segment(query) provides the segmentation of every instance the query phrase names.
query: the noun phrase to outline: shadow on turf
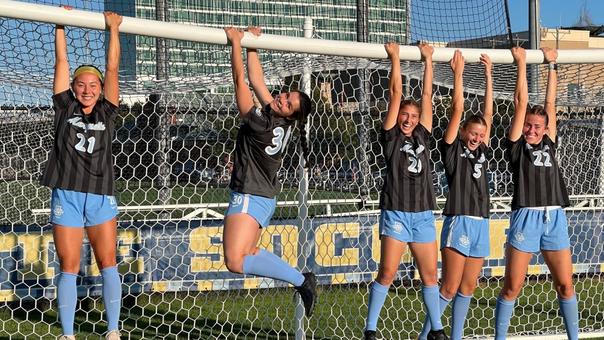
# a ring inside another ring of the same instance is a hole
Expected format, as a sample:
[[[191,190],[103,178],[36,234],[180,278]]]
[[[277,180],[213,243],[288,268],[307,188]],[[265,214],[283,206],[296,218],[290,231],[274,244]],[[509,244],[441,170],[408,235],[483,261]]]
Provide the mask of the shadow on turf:
[[[220,321],[213,318],[202,317],[193,319],[188,315],[189,311],[185,309],[180,309],[179,312],[169,311],[159,317],[155,309],[150,306],[143,308],[132,303],[128,315],[141,314],[135,318],[124,318],[126,313],[122,313],[122,320],[124,329],[131,329],[130,336],[135,338],[139,336],[143,338],[148,338],[152,336],[157,336],[161,337],[167,334],[173,335],[178,338],[185,337],[191,339],[237,339],[258,338],[271,340],[275,339],[294,338],[296,334],[283,331],[277,331],[273,329],[255,326],[245,323],[234,323],[226,321]],[[321,340],[326,340],[331,338],[324,338],[314,337],[314,339]],[[173,327],[168,324],[175,323]],[[143,335],[140,330],[145,330]],[[152,333],[148,328],[153,329]],[[229,334],[228,338],[225,334]]]
[[[129,296],[124,298],[122,312],[120,317],[122,329],[122,334],[130,339],[149,339],[154,337],[172,339],[180,338],[197,339],[234,339],[259,338],[271,340],[275,339],[294,338],[295,334],[243,323],[234,323],[226,321],[220,321],[213,318],[192,318],[188,316],[189,310],[181,309],[177,312],[169,310],[159,315],[155,305],[147,304],[144,308],[137,306],[135,298]],[[33,332],[32,336],[48,336],[48,330],[52,334],[57,336],[61,334],[60,322],[54,304],[47,300],[37,300],[35,301],[24,301],[7,304],[0,308],[8,311],[16,323],[20,324],[24,322],[32,324]],[[100,336],[106,332],[106,324],[103,318],[103,306],[100,298],[85,298],[78,300],[78,306],[76,310],[75,331],[81,337]],[[44,334],[37,334],[36,325],[45,324]],[[330,338],[314,338],[318,340],[326,340]],[[0,340],[4,335],[0,334]]]

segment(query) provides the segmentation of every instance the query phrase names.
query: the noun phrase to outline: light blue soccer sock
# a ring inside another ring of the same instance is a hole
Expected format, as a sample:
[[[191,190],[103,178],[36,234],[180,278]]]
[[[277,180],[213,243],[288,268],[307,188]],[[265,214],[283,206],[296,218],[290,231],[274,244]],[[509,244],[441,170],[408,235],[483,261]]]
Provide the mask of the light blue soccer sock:
[[[564,300],[560,298],[559,299],[560,310],[565,324],[568,339],[573,340],[578,339],[578,331],[579,333],[578,324],[578,305],[576,295],[568,299]]]
[[[63,335],[74,335],[74,322],[77,297],[77,289],[76,284],[77,274],[61,272],[57,281],[57,294],[59,317],[62,327]]]
[[[511,318],[514,310],[515,299],[510,301],[506,300],[501,297],[498,297],[496,306],[495,315],[495,340],[504,340],[506,337]]]
[[[466,318],[469,308],[472,296],[468,296],[461,294],[463,293],[458,292],[454,300],[452,307],[452,313],[451,340],[460,340],[463,336],[464,326]]]
[[[119,330],[118,326],[119,320],[122,296],[121,295],[121,280],[116,266],[113,266],[102,269],[101,272],[103,284],[102,288],[103,300],[105,307],[108,326],[108,331]]]
[[[380,284],[376,281],[373,281],[371,285],[370,290],[368,306],[368,311],[365,330],[370,330],[375,331],[377,328],[377,324],[380,312],[382,308],[386,298],[390,286],[385,286]]]
[[[304,282],[305,278],[299,271],[292,267],[276,255],[261,248],[255,255],[248,255],[244,257],[243,266],[243,273],[248,274],[276,279],[287,282],[297,287],[301,286]]]
[[[440,318],[441,314],[441,309],[439,305],[439,288],[437,284],[433,286],[422,286],[422,294],[424,302],[425,309],[428,316],[430,320],[431,326],[431,330],[442,330],[443,328]]]
[[[429,333],[431,329],[431,325],[430,318],[426,314],[423,327],[421,332],[418,336],[418,340],[426,340]],[[439,299],[440,315],[441,317],[451,300],[446,298],[441,294],[439,294]]]

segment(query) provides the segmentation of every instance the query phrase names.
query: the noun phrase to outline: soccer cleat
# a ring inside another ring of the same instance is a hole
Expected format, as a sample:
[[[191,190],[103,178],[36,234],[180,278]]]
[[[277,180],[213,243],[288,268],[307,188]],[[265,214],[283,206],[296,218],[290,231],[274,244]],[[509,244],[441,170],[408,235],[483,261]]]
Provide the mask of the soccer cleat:
[[[75,336],[73,335],[63,335],[59,337],[58,340],[76,340]]]
[[[115,330],[112,330],[107,333],[105,337],[106,340],[120,340],[120,335],[119,331]]]
[[[376,340],[376,331],[372,330],[366,330],[364,334],[364,340]]]
[[[431,330],[428,334],[427,339],[430,340],[449,340],[449,339],[445,333],[443,328],[440,330]]]
[[[305,279],[302,285],[298,287],[295,287],[303,302],[305,310],[305,315],[308,317],[312,316],[313,311],[315,302],[317,298],[317,294],[316,289],[317,283],[316,276],[311,272],[302,274],[305,278]]]

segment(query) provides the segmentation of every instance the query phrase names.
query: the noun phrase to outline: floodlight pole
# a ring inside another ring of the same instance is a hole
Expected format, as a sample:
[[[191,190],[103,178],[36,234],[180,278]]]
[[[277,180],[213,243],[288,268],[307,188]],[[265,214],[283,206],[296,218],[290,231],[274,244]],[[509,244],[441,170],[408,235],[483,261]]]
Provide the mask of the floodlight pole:
[[[598,182],[598,192],[600,195],[604,195],[604,146],[602,146],[600,152],[600,168]],[[595,110],[596,115],[600,117],[600,130],[604,129],[604,105]],[[604,203],[604,201],[600,200],[599,201],[596,206],[602,206]],[[602,144],[604,141],[604,135],[599,139]]]
[[[154,112],[158,117],[158,128],[157,132],[158,148],[157,158],[158,166],[158,196],[157,200],[159,204],[168,204],[171,196],[170,179],[171,166],[169,163],[169,128],[168,115],[165,98],[161,98],[163,94],[158,94],[158,102],[155,109],[158,111]],[[168,81],[168,70],[167,66],[168,58],[168,54],[166,40],[158,37],[156,40],[156,79],[159,81]],[[168,20],[168,10],[166,0],[155,0],[156,9],[156,20],[164,22]],[[159,215],[161,219],[168,219],[169,215],[163,212]],[[175,177],[178,178],[178,173]]]
[[[308,259],[312,258],[314,239],[310,239],[312,225],[311,225],[308,214],[308,171],[302,148],[300,148],[299,166],[298,171],[300,178],[299,182],[298,201],[299,236],[301,261],[298,262],[302,271],[311,269],[312,263],[308,264]],[[305,331],[305,311],[303,303],[299,295],[296,293],[295,306],[295,316],[294,320],[295,336],[295,340],[302,340],[306,338]],[[306,94],[313,100],[311,81],[310,64],[309,56],[305,56],[304,61],[305,66],[300,83],[300,90]],[[308,17],[304,19],[304,38],[312,38],[314,31],[313,22],[312,18]],[[307,117],[306,136],[307,143],[310,143],[310,128],[312,125],[312,113]]]
[[[412,13],[411,12],[412,4],[411,4],[413,0],[407,0],[405,7],[405,33],[404,35],[405,39],[403,42],[404,45],[408,45],[411,44],[411,17]],[[410,77],[406,76],[403,76],[404,85],[403,90],[403,99],[407,99],[410,94]],[[405,65],[408,69],[410,65],[410,61],[404,61]]]
[[[168,57],[166,39],[161,38],[157,37],[156,40],[156,74],[157,80],[168,80],[168,73],[167,69]],[[156,8],[156,20],[164,22],[167,21],[168,17],[167,13],[168,11],[166,0],[155,0]]]
[[[506,19],[506,29],[508,36],[509,48],[515,47],[514,46],[514,41],[512,32],[510,16],[508,0],[505,0],[504,3]]]
[[[531,50],[535,50],[540,48],[540,41],[541,37],[540,28],[539,18],[540,14],[540,0],[529,0],[529,41]],[[539,65],[530,65],[529,72],[529,89],[531,94],[537,94],[539,90]]]
[[[367,156],[370,146],[370,142],[368,137],[368,133],[371,129],[372,120],[370,112],[370,101],[371,95],[370,76],[369,71],[362,69],[357,70],[359,77],[359,93],[357,98],[358,102],[358,109],[351,114],[354,122],[357,127],[357,134],[359,141],[359,147],[356,153],[356,159],[358,163],[358,169],[355,169],[352,160],[349,164],[351,175],[351,186],[358,185],[361,200],[362,200],[360,208],[364,208],[364,204],[368,199],[369,195],[369,191],[367,183],[370,176],[370,169]],[[369,43],[369,0],[357,0],[357,42]],[[346,174],[344,180],[348,180]]]

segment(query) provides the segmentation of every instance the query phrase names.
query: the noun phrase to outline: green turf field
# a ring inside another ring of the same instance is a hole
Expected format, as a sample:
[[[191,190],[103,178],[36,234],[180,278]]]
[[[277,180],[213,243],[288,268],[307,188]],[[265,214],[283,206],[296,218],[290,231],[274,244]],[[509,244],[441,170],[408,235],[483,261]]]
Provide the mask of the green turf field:
[[[292,289],[275,289],[155,294],[125,298],[121,316],[124,331],[131,339],[176,338],[207,339],[294,339],[293,320],[294,310]],[[314,316],[309,320],[307,339],[358,339],[362,331],[366,309],[367,289],[365,284],[324,286],[320,291],[320,299]],[[549,332],[563,332],[562,320],[558,315],[557,303],[550,282],[531,282],[523,291],[524,296],[519,300],[512,323],[511,332],[533,333],[542,330]],[[0,308],[0,338],[23,339],[51,338],[61,333],[55,310],[50,309],[41,312],[46,306],[38,300],[38,304],[12,304]],[[383,339],[413,338],[420,329],[423,317],[418,287],[399,286],[391,289],[378,326]],[[578,281],[576,288],[579,294],[580,328],[603,330],[602,311],[604,307],[601,295],[604,290],[604,283],[594,278],[583,278]],[[469,313],[466,335],[491,336],[495,297],[500,288],[498,283],[483,283],[476,293]],[[105,329],[105,324],[101,320],[102,303],[100,298],[83,300],[76,316],[76,326],[79,338],[97,338]],[[450,308],[444,315],[449,316]]]

